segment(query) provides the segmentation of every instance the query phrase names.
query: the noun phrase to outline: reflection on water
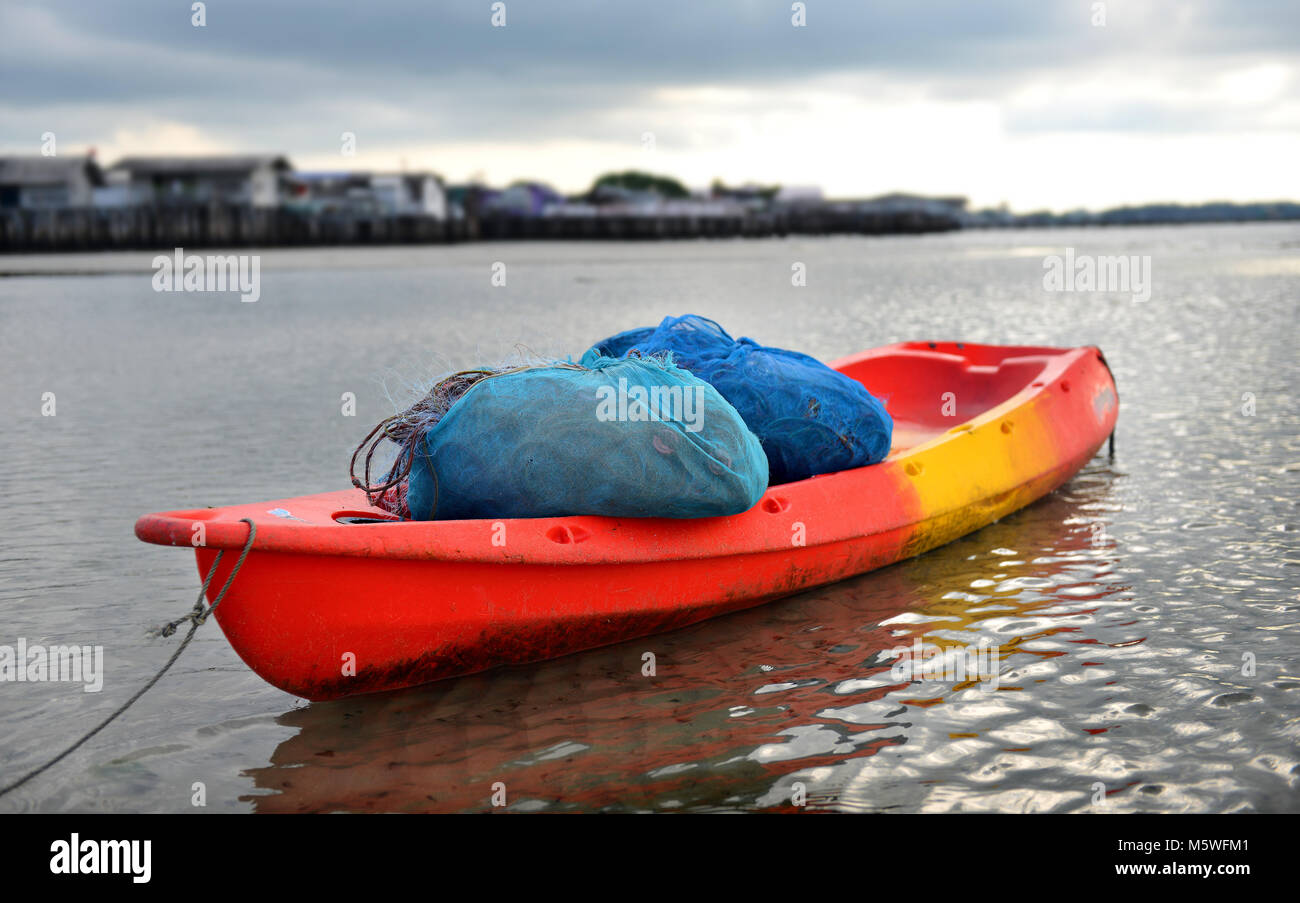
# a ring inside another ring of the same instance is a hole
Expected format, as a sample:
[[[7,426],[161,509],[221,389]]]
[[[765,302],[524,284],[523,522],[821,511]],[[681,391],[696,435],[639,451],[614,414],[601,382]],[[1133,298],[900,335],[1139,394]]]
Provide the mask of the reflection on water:
[[[797,781],[810,808],[854,809],[1077,808],[1089,804],[1096,779],[1111,780],[1117,794],[1176,792],[1148,782],[1122,759],[1140,724],[1157,714],[1139,693],[1113,690],[1118,672],[1133,673],[1154,663],[1144,640],[1158,625],[1134,598],[1122,569],[1123,553],[1106,529],[1109,488],[1117,477],[1101,458],[1065,490],[934,555],[678,632],[533,666],[505,670],[399,693],[307,706],[280,719],[299,732],[276,749],[270,766],[249,771],[261,793],[249,797],[259,811],[382,810],[478,810],[489,808],[495,781],[505,784],[507,804],[516,809],[597,810],[789,807]],[[998,648],[999,687],[988,691],[972,681],[896,681],[889,652],[916,639],[935,644],[987,644]],[[1045,712],[1036,686],[1051,682],[1055,704]],[[656,656],[656,676],[640,673],[645,651]]]

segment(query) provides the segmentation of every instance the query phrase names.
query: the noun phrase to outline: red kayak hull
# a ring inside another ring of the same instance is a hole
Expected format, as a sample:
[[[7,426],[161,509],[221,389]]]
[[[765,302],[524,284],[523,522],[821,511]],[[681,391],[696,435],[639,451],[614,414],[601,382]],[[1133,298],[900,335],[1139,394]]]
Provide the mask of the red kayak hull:
[[[399,688],[509,664],[532,662],[669,630],[862,573],[940,546],[1027,505],[1066,482],[1094,455],[1114,429],[1119,404],[1110,372],[1099,350],[1008,347],[945,343],[909,343],[869,351],[832,364],[884,399],[896,423],[894,451],[880,464],[770,488],[755,508],[734,517],[688,520],[579,517],[490,521],[395,522],[356,489],[248,505],[148,514],[135,527],[145,542],[193,547],[204,575],[221,549],[238,550],[248,537],[244,516],[258,523],[257,541],[215,617],[240,657],[269,683],[312,701]],[[238,555],[225,554],[208,592],[213,599]]]

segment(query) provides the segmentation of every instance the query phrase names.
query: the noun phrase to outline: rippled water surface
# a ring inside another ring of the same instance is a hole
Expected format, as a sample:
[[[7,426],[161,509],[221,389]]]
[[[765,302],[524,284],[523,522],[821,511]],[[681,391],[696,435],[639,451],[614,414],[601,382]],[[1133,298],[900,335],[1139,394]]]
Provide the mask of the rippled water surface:
[[[602,335],[685,311],[711,315],[736,333],[830,358],[899,339],[1101,345],[1117,378],[1122,403],[1115,460],[1099,457],[1058,493],[971,536],[894,567],[673,633],[556,660],[378,696],[311,705],[262,683],[209,623],[173,671],[123,718],[53,770],[0,801],[0,810],[191,811],[195,782],[204,784],[208,811],[484,810],[498,780],[516,810],[786,809],[801,784],[810,808],[862,811],[1300,811],[1300,601],[1296,503],[1300,464],[1296,353],[1300,227],[1274,225],[976,233],[929,237],[626,244],[534,244],[262,252],[262,300],[244,305],[235,295],[153,293],[148,254],[1,258],[0,299],[5,519],[0,524],[0,642],[103,644],[108,674],[98,695],[69,684],[0,683],[0,785],[36,765],[124,700],[164,662],[176,640],[146,640],[145,629],[187,611],[198,588],[192,555],[135,541],[131,525],[141,512],[294,496],[344,486],[350,449],[416,377],[500,357],[520,343],[539,353],[576,354]],[[1044,292],[1042,259],[1072,246],[1078,254],[1150,255],[1152,295]],[[999,686],[891,679],[889,650],[917,639],[998,646]],[[657,654],[657,676],[641,676],[642,652]],[[340,414],[342,393],[357,394],[357,417]],[[791,286],[791,263],[806,264],[807,286]],[[506,263],[507,285],[490,285],[492,263]],[[56,416],[41,416],[45,392],[56,397]]]

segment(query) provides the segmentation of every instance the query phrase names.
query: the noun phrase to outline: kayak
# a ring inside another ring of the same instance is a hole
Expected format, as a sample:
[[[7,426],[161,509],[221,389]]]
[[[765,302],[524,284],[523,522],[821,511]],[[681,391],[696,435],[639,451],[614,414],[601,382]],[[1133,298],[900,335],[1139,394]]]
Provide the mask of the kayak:
[[[145,542],[193,548],[213,601],[249,537],[251,519],[257,530],[246,559],[213,616],[242,660],[270,684],[311,701],[396,689],[507,665],[538,661],[673,629],[850,577],[926,552],[1012,513],[1064,484],[1096,454],[1115,428],[1119,401],[1112,376],[1100,349],[995,346],[945,342],[910,342],[869,350],[831,363],[885,402],[895,424],[891,454],[878,464],[769,487],[757,505],[741,515],[688,520],[582,516],[508,520],[400,521],[354,489],[252,504],[155,513],[139,518],[134,531]]]

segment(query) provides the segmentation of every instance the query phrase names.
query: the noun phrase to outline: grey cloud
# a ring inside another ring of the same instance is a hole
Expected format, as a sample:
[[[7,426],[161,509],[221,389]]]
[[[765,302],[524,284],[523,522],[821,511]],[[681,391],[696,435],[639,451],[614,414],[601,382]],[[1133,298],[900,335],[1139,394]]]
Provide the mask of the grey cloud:
[[[386,141],[504,139],[546,136],[600,139],[617,131],[609,117],[637,109],[656,87],[698,85],[785,87],[836,73],[863,73],[915,84],[937,98],[994,98],[1041,75],[1123,62],[1141,68],[1223,58],[1296,58],[1300,40],[1300,4],[1269,0],[1155,0],[1145,4],[1109,3],[1106,28],[1088,25],[1090,3],[1045,4],[1006,0],[939,0],[933,3],[808,0],[808,28],[790,27],[790,3],[779,0],[730,0],[597,3],[580,0],[507,0],[508,27],[490,27],[488,1],[444,3],[209,0],[205,29],[190,26],[189,4],[148,0],[94,3],[48,0],[39,4],[11,3],[0,9],[0,123],[27,123],[33,116],[85,108],[219,125],[228,132],[264,135],[334,131],[339,120],[384,136]],[[1070,128],[1069,118],[1022,110],[1008,120],[1015,130]],[[1121,112],[1109,115],[1110,128],[1151,128],[1162,116]],[[1077,127],[1098,127],[1085,117]]]

